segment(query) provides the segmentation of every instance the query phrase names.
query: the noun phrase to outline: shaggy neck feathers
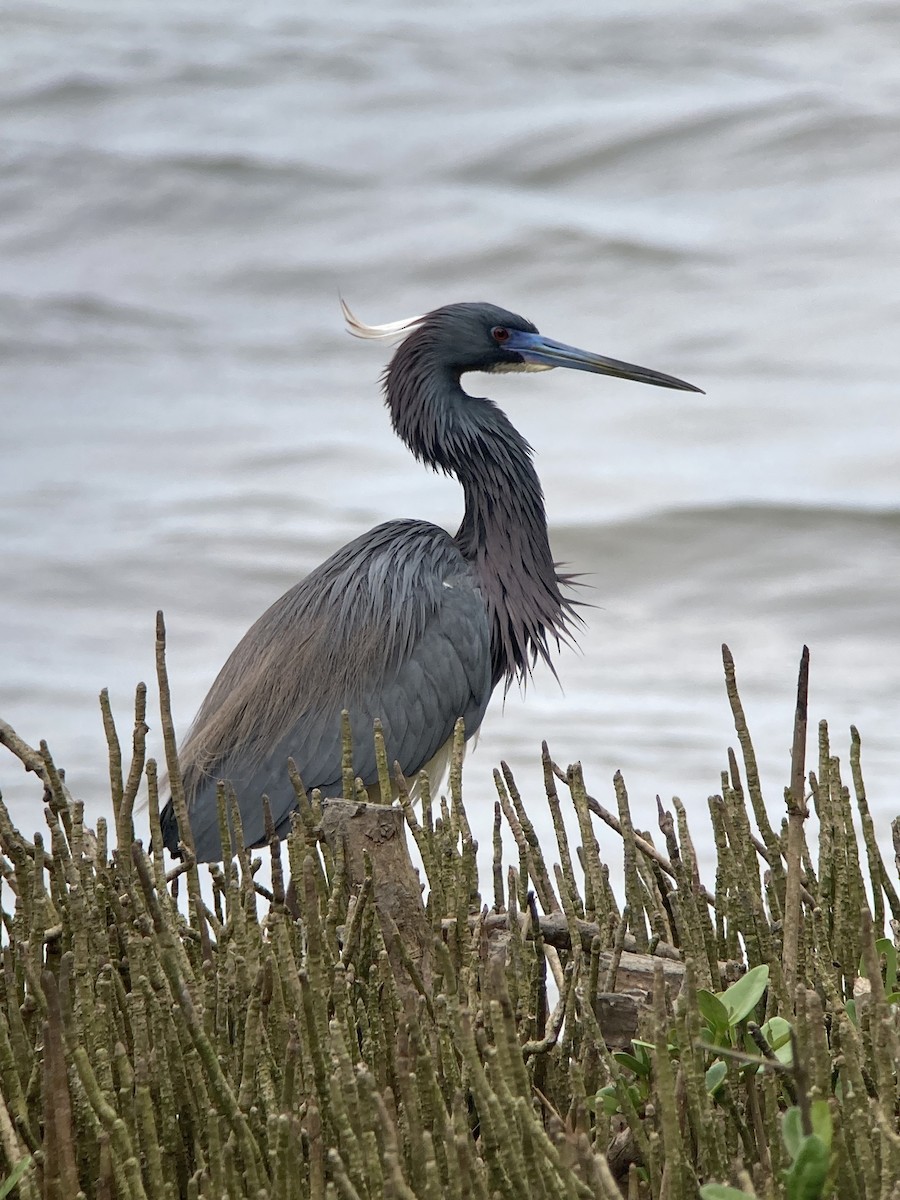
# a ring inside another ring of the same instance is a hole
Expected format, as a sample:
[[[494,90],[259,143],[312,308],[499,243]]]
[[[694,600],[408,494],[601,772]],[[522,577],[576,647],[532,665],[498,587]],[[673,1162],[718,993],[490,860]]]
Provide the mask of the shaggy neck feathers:
[[[384,390],[394,429],[416,457],[433,468],[455,476],[463,487],[466,513],[454,540],[477,578],[490,614],[493,683],[525,680],[538,657],[552,666],[549,641],[567,640],[574,619],[572,602],[561,594],[565,578],[557,575],[550,549],[542,490],[532,462],[532,448],[493,401],[469,396],[460,385],[461,370],[443,365],[423,329],[400,346],[384,374]]]

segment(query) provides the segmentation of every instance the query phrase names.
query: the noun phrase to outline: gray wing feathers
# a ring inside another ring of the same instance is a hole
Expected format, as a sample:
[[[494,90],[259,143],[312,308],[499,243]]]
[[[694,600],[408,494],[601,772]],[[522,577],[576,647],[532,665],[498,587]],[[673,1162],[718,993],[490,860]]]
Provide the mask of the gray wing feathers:
[[[463,716],[468,737],[478,730],[491,693],[490,630],[484,602],[465,561],[447,532],[424,522],[390,522],[344,548],[278,601],[255,625],[256,643],[266,641],[267,666],[258,679],[248,681],[251,631],[226,663],[182,749],[194,842],[201,860],[221,854],[215,798],[216,780],[229,778],[238,794],[245,839],[249,846],[264,840],[261,795],[268,795],[276,828],[284,834],[296,802],[285,764],[292,756],[306,787],[339,794],[341,783],[340,711],[350,711],[355,774],[368,784],[378,781],[371,730],[376,716],[383,722],[389,764],[398,761],[407,776],[416,773],[450,737],[456,720]],[[243,733],[238,747],[209,762],[210,737],[215,733],[224,749],[228,739],[217,728],[228,714]],[[259,754],[254,737],[294,700],[279,737]],[[272,696],[272,690],[294,692],[294,696]],[[285,672],[307,676],[284,681]],[[197,751],[206,747],[206,762]]]

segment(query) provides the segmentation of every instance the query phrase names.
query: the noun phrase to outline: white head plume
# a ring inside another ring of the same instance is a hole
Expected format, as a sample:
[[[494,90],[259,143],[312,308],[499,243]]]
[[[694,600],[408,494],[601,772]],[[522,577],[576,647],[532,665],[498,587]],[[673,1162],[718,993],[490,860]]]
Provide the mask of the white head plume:
[[[363,322],[354,314],[342,297],[340,301],[348,332],[355,337],[368,340],[389,340],[401,337],[419,324],[424,318],[425,314],[412,317],[379,325],[368,325]]]

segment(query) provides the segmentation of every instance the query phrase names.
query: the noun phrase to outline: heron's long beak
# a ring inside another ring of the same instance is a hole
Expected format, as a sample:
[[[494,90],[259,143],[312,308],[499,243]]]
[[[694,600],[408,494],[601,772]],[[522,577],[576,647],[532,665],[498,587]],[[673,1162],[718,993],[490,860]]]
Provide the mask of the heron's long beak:
[[[552,340],[541,335],[518,330],[510,330],[510,337],[503,343],[504,349],[517,353],[525,362],[546,367],[563,367],[627,379],[666,388],[703,393],[702,389],[672,376],[586,351]]]

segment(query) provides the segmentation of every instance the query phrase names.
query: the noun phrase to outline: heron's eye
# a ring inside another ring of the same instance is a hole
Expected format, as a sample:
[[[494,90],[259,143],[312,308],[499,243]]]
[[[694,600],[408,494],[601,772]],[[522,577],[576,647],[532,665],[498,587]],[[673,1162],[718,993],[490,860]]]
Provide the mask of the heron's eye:
[[[492,336],[497,343],[504,343],[509,339],[510,333],[507,328],[498,326],[493,328],[491,331]]]

